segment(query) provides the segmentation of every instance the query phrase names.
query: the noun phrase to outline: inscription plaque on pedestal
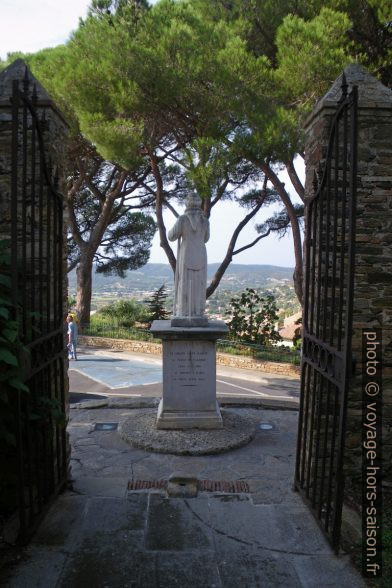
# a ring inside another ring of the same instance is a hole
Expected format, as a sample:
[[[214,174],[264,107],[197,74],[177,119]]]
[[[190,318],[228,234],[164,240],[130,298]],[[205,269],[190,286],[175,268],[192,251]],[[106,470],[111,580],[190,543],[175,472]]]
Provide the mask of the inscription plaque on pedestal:
[[[190,328],[182,327],[173,327],[169,321],[154,321],[151,330],[154,335],[162,339],[163,349],[163,392],[157,415],[157,428],[166,429],[204,428],[208,429],[223,428],[222,419],[216,397],[216,340],[228,330],[226,326],[222,321],[210,322],[208,327]]]
[[[163,359],[163,378],[165,390],[164,399],[164,407],[169,410],[175,410],[180,402],[184,409],[197,410],[215,410],[215,390],[216,371],[215,366],[215,346],[213,341],[167,341],[164,346]]]

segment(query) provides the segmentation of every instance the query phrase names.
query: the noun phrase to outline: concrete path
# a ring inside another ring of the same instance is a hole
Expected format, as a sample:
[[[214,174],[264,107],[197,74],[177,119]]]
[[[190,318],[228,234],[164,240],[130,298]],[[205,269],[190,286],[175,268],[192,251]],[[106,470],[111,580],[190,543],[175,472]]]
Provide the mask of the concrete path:
[[[342,585],[346,588],[364,586],[362,579],[352,567],[346,555],[335,556],[308,510],[292,487],[297,420],[297,411],[248,408],[227,408],[230,412],[252,415],[264,428],[258,427],[255,439],[246,446],[220,455],[191,457],[148,453],[131,447],[120,438],[116,430],[97,430],[96,425],[112,424],[113,428],[135,410],[138,402],[156,405],[157,399],[111,399],[110,408],[73,408],[68,429],[72,448],[72,468],[73,488],[65,492],[54,504],[17,567],[8,569],[0,584],[9,588],[125,588],[130,587],[155,588],[257,588],[290,587],[324,588]],[[208,481],[227,482],[240,480],[249,484],[249,493],[201,492],[194,498],[169,498],[159,486],[174,472],[180,472]],[[145,490],[146,480],[153,488]],[[138,484],[141,490],[132,490]]]

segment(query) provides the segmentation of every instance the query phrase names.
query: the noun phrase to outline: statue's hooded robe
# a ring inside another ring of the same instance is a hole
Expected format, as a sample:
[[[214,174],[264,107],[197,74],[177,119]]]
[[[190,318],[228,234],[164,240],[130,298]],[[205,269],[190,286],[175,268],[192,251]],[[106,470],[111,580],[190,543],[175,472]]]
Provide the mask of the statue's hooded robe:
[[[183,215],[178,218],[175,224],[168,234],[169,241],[178,240],[178,248],[175,281],[175,293],[173,313],[175,317],[203,317],[205,309],[207,274],[207,256],[205,244],[209,238],[209,221],[205,217],[199,207],[189,206]],[[201,201],[198,197],[190,197],[194,200]]]

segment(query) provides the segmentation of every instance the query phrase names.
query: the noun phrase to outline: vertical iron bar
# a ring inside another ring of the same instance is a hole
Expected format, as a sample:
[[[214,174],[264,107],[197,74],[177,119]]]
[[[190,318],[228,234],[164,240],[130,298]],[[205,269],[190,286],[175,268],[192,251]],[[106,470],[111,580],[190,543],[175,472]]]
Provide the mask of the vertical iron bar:
[[[49,333],[51,329],[51,309],[50,305],[51,301],[51,277],[50,272],[51,266],[50,262],[51,250],[51,205],[51,195],[49,186],[46,186],[46,254],[46,312],[46,328]]]
[[[62,467],[62,475],[65,480],[67,473],[67,451],[66,430],[65,426],[61,428],[61,441],[62,441],[61,445]],[[60,370],[61,392],[61,406],[65,414],[66,405],[65,407],[65,394],[64,383],[65,379],[64,358],[64,354],[62,354],[60,362]]]
[[[64,266],[63,255],[64,246],[63,233],[63,203],[59,204],[59,326],[63,325],[64,320],[63,295]]]
[[[336,272],[337,246],[338,224],[338,202],[336,190],[336,184],[333,191],[334,205],[334,212],[333,216],[334,220],[333,235],[332,260],[331,285],[331,294],[330,317],[330,345],[333,346],[335,329],[335,304],[336,282]],[[336,137],[334,135],[334,140]],[[337,162],[334,164],[337,165]]]
[[[315,424],[316,414],[316,400],[315,391],[317,378],[317,374],[316,370],[312,366],[313,384],[311,394],[311,409],[310,426],[309,451],[307,461],[307,468],[306,491],[306,495],[309,499],[310,482],[311,478],[311,469],[313,458],[313,440]]]
[[[321,284],[322,266],[323,252],[323,209],[324,193],[324,189],[321,189],[318,198],[318,211],[319,229],[318,242],[317,261],[318,265],[317,270],[317,310],[316,319],[315,334],[317,338],[319,338],[320,330],[321,296],[322,289]],[[315,268],[312,269],[315,271]]]
[[[16,79],[13,83],[12,106],[12,119],[11,172],[11,279],[13,292],[18,292],[18,203],[18,175],[19,119],[19,93],[18,82]],[[19,312],[17,303],[14,310],[14,317],[17,321]]]
[[[354,278],[355,248],[356,224],[356,187],[357,165],[357,113],[358,91],[356,86],[353,86],[351,96],[351,109],[350,166],[350,195],[349,218],[348,265],[349,269],[348,274],[348,280],[345,323],[345,365],[344,382],[340,410],[338,447],[339,447],[337,466],[337,479],[335,497],[334,501],[336,517],[332,540],[336,552],[339,548],[344,481],[343,464],[347,407],[348,391],[351,379],[352,368],[351,363],[352,358],[351,353],[352,326],[353,308]]]
[[[315,269],[316,247],[317,216],[318,206],[317,199],[315,199],[312,204],[313,215],[312,220],[312,235],[311,239],[312,253],[312,258],[310,270],[311,282],[311,291],[310,298],[308,302],[310,307],[309,330],[310,334],[314,335],[315,330],[314,327],[314,317],[315,295]]]
[[[313,200],[308,206],[307,215],[307,219],[306,236],[305,234],[306,242],[305,265],[305,298],[303,326],[303,332],[304,338],[311,329],[309,322],[309,302],[308,304],[309,298],[310,270],[310,253],[311,231],[312,226],[311,222],[313,205]]]
[[[318,515],[321,521],[322,515],[323,500],[324,494],[325,476],[326,464],[327,460],[328,440],[330,407],[330,391],[331,383],[327,378],[326,408],[325,419],[325,424],[323,450],[323,459],[321,476],[320,495],[320,501],[319,506]]]
[[[55,470],[54,437],[54,432],[53,413],[50,409],[47,423],[45,425],[47,431],[49,444],[49,465],[48,472],[50,473],[50,477],[48,487],[48,495],[50,495],[54,492],[55,484],[55,478],[54,474]],[[48,382],[47,397],[50,402],[54,401],[53,400],[53,385],[55,374],[55,359],[52,359],[48,366]]]
[[[32,332],[32,339],[36,338],[37,335],[35,330],[37,325],[36,314],[36,269],[35,248],[35,244],[37,236],[36,227],[36,147],[36,125],[33,115],[32,117],[31,140],[31,250],[30,254],[31,258],[31,308],[34,313],[31,318]],[[36,87],[34,86],[32,98],[32,105],[34,109],[36,107],[37,99]]]
[[[34,329],[36,325],[36,320],[34,317],[36,293],[35,274],[35,242],[36,236],[35,217],[36,161],[36,127],[33,115],[30,112],[31,122],[31,129],[28,142],[25,146],[26,152],[26,164],[28,154],[31,166],[30,173],[30,245],[29,276],[25,275],[25,282],[24,289],[26,300],[29,293],[29,308],[25,307],[25,312],[29,311],[26,322],[29,327],[29,332],[26,339],[30,344],[36,336]],[[29,506],[29,514],[30,524],[34,517],[36,508],[34,493],[34,453],[35,449],[32,436],[31,405],[31,399],[36,394],[35,383],[35,378],[30,377],[28,382],[30,393],[24,400],[26,413],[25,417],[27,456],[28,480]],[[27,111],[28,89],[28,82],[25,86],[24,105],[24,110]],[[34,108],[37,100],[36,89],[34,85],[32,97],[32,107]],[[31,153],[27,153],[28,145]],[[25,185],[25,194],[27,191],[27,185]],[[26,169],[24,177],[26,182]],[[30,292],[26,291],[30,288]]]
[[[60,429],[58,423],[55,423],[55,462],[56,468],[55,485],[57,486],[61,479],[61,464],[60,457],[61,453],[60,434]],[[59,364],[62,358],[56,358],[54,364],[54,371],[55,375],[54,384],[54,395],[56,400],[61,406],[60,399],[60,394],[61,382],[59,379]],[[57,337],[56,339],[56,348],[57,346]]]
[[[61,294],[60,281],[62,266],[62,253],[60,247],[61,238],[60,233],[61,233],[60,220],[61,214],[60,203],[55,193],[54,195],[53,193],[56,222],[55,223],[55,249],[56,253],[54,261],[54,272],[56,279],[54,284],[56,305],[55,306],[55,329],[60,328],[62,322],[62,318],[60,318],[61,312]],[[57,190],[58,182],[57,171],[54,180],[54,185],[56,192]]]
[[[21,210],[21,221],[22,219],[21,233],[22,261],[21,268],[23,284],[21,295],[22,307],[22,341],[26,343],[29,342],[28,331],[27,326],[28,322],[27,289],[26,285],[27,275],[27,121],[27,107],[26,102],[28,91],[28,72],[26,67],[26,71],[23,83],[22,107],[23,111],[22,118],[22,181],[20,198]]]
[[[44,291],[43,268],[43,241],[44,237],[43,216],[43,195],[44,189],[43,166],[43,157],[41,152],[39,149],[39,223],[38,227],[39,243],[39,249],[38,253],[39,257],[38,272],[39,284],[38,288],[39,304],[40,334],[44,334],[44,297],[45,293]]]
[[[297,438],[296,462],[295,471],[295,484],[297,487],[301,485],[302,479],[300,470],[301,466],[301,447],[303,447],[302,439],[304,431],[304,416],[305,394],[306,389],[305,382],[307,367],[307,363],[302,360],[301,371],[301,384],[300,399]]]
[[[58,204],[55,194],[52,190],[49,190],[52,203],[52,208],[53,222],[51,223],[52,245],[51,274],[51,281],[53,289],[53,302],[52,306],[53,310],[52,323],[52,329],[56,329],[58,326],[57,320],[58,314],[58,290],[57,286],[58,282],[57,278],[58,274],[58,258],[57,217]]]
[[[306,373],[306,380],[305,387],[306,395],[304,405],[305,413],[303,436],[303,442],[301,460],[301,487],[303,487],[305,479],[306,453],[306,449],[308,442],[309,411],[310,397],[310,383],[312,371],[312,366],[308,363],[306,363],[307,370]]]
[[[14,80],[12,84],[12,123],[11,164],[11,275],[12,291],[17,293],[19,291],[18,268],[19,261],[18,240],[19,229],[18,222],[18,201],[19,197],[18,184],[19,146],[19,112],[20,98],[18,81]],[[24,467],[24,452],[21,397],[21,392],[17,389],[16,394],[15,419],[17,451],[18,491],[18,502],[21,532],[21,536],[24,537],[26,533],[26,520],[25,499],[24,486],[25,488]],[[17,299],[13,311],[13,318],[18,321],[19,317],[19,311]]]
[[[315,456],[314,477],[314,483],[312,497],[312,505],[315,509],[316,502],[317,480],[318,469],[319,463],[319,452],[321,428],[322,404],[323,389],[324,379],[318,371],[318,384],[316,392],[318,399],[317,421],[316,430]]]
[[[326,191],[326,220],[325,243],[325,278],[324,276],[325,283],[324,287],[323,314],[322,336],[325,342],[327,339],[327,323],[329,304],[328,294],[330,286],[330,262],[329,258],[330,246],[330,233],[331,211],[330,195],[331,191],[330,180],[330,173],[327,174]]]
[[[328,533],[329,530],[329,522],[331,511],[331,504],[332,486],[335,479],[334,472],[334,459],[336,439],[337,418],[338,406],[338,402],[340,390],[337,386],[334,386],[334,398],[333,421],[331,443],[331,449],[329,469],[329,480],[327,492],[327,502],[326,519],[325,528]]]
[[[34,429],[36,442],[35,443],[36,473],[37,495],[37,506],[39,511],[42,510],[44,503],[44,487],[45,487],[42,474],[42,459],[45,453],[45,448],[43,444],[42,433],[42,427],[40,423],[36,421]],[[42,394],[44,383],[43,370],[40,370],[35,376],[37,384],[36,388],[35,403],[38,399],[38,391]]]
[[[340,274],[340,291],[339,302],[337,347],[340,352],[341,346],[342,336],[341,332],[343,327],[343,314],[344,300],[347,293],[344,286],[347,281],[348,277],[345,270],[345,256],[346,218],[346,205],[349,210],[349,203],[347,203],[347,142],[348,138],[347,119],[347,103],[343,112],[343,138],[342,179],[341,202],[341,208],[342,212],[341,217],[342,221],[341,228],[341,253],[340,257],[341,261]],[[346,302],[346,313],[347,311],[347,300]]]
[[[31,412],[31,396],[34,396],[35,391],[34,388],[34,377],[29,379],[28,383],[30,394],[25,397],[24,402],[26,410],[25,424],[26,430],[27,459],[28,471],[28,484],[27,482],[29,497],[29,518],[32,519],[34,515],[34,458],[33,460],[34,445],[31,433],[31,422],[30,418]]]

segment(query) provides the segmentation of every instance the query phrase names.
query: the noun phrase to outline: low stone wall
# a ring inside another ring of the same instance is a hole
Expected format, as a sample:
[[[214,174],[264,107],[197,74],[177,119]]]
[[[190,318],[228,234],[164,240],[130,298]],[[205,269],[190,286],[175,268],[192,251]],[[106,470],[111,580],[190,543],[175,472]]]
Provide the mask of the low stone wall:
[[[300,372],[300,367],[296,365],[285,363],[271,362],[260,360],[245,356],[239,356],[223,353],[217,353],[217,364],[232,367],[255,370],[264,372],[273,373],[299,378]]]
[[[147,341],[143,341],[111,338],[90,336],[80,335],[82,336],[78,336],[78,344],[87,346],[88,347],[101,347],[118,350],[131,351],[142,353],[160,355],[162,354],[162,344]]]
[[[244,356],[239,356],[223,353],[217,353],[217,364],[230,367],[255,370],[270,373],[275,373],[282,375],[299,378],[300,370],[299,366],[286,363],[270,362],[256,359]],[[162,355],[162,348],[161,344],[147,341],[141,341],[109,338],[88,336],[78,336],[78,344],[90,347],[102,347],[111,349],[158,355]]]

